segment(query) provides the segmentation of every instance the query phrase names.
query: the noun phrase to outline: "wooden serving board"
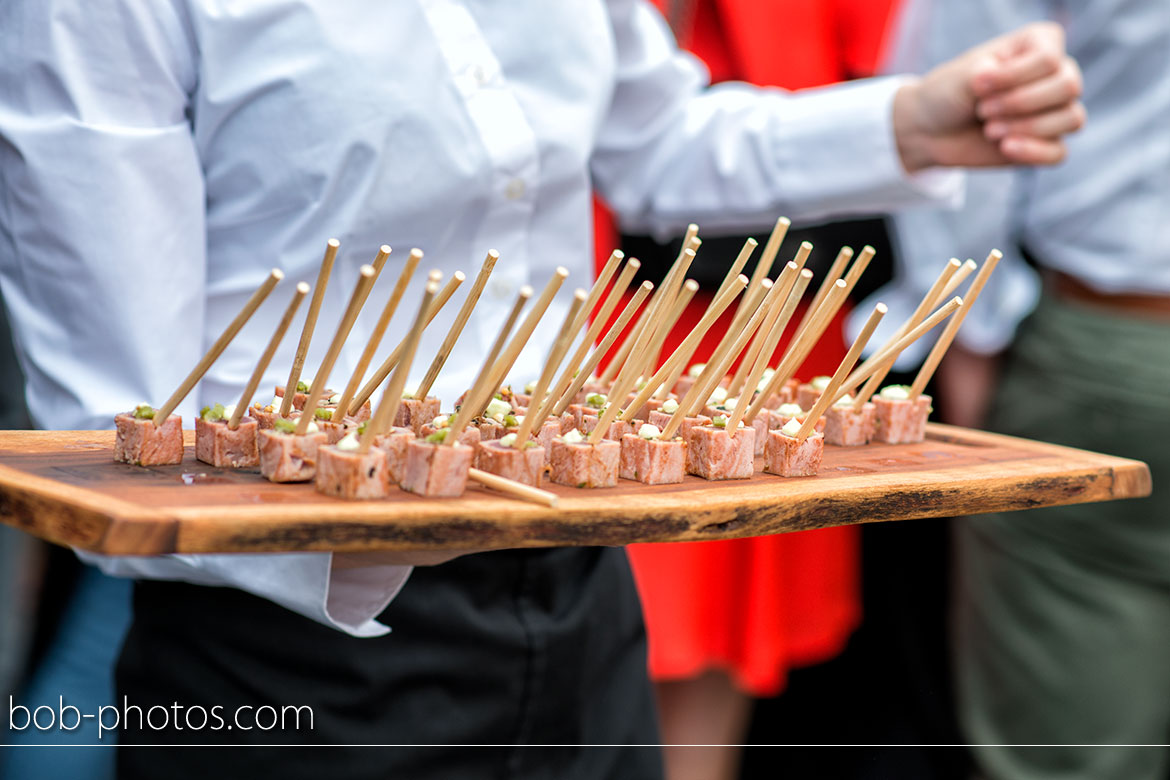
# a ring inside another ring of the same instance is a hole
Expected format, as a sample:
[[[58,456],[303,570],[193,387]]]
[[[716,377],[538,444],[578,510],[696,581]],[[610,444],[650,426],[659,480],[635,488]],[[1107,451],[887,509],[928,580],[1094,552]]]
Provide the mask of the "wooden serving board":
[[[933,423],[923,444],[826,447],[822,471],[817,477],[788,479],[757,473],[754,479],[712,483],[690,476],[680,485],[650,487],[624,480],[612,489],[588,490],[551,486],[561,499],[555,509],[507,498],[473,485],[460,499],[425,499],[401,492],[384,501],[361,502],[322,497],[311,484],[279,485],[267,482],[256,471],[217,470],[194,459],[192,431],[182,465],[145,468],[112,462],[113,432],[0,431],[0,520],[50,541],[108,554],[309,551],[422,550],[591,545],[723,539],[867,522],[969,514],[1145,496],[1152,490],[1148,468],[1142,462]]]

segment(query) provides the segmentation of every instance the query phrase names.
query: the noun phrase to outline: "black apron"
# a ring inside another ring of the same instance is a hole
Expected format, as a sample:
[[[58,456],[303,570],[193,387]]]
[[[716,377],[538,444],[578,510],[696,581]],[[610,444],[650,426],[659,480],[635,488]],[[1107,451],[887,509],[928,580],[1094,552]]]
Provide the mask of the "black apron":
[[[118,705],[167,707],[171,713],[166,728],[139,727],[136,713],[118,737],[123,745],[429,745],[434,747],[296,749],[283,747],[163,749],[132,747],[118,750],[118,778],[222,780],[235,777],[296,779],[407,778],[414,780],[474,778],[662,778],[661,756],[655,747],[589,748],[581,745],[638,746],[660,742],[647,674],[645,638],[639,603],[624,551],[610,548],[571,548],[550,550],[512,550],[465,556],[440,566],[416,568],[406,585],[379,618],[393,633],[377,638],[354,638],[239,590],[154,581],[136,583],[135,614],[117,669]],[[308,715],[285,710],[283,729],[277,715],[289,706],[310,706],[314,727],[307,729]],[[196,705],[207,711],[209,726],[196,731],[202,716]],[[235,708],[250,705],[233,729]],[[155,710],[152,725],[162,724],[162,712]]]

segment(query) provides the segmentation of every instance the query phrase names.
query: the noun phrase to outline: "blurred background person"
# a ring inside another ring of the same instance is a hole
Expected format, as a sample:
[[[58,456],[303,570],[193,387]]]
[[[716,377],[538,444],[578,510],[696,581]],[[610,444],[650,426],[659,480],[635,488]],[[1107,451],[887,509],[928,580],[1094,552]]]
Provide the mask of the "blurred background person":
[[[974,744],[979,776],[993,780],[1097,779],[1164,780],[1170,771],[1168,749],[1121,745],[1166,745],[1170,737],[1170,500],[1163,486],[1170,477],[1170,122],[1170,4],[1141,0],[908,0],[890,70],[921,72],[975,41],[1032,20],[1054,20],[1066,27],[1068,48],[1082,67],[1089,124],[1069,141],[1068,161],[1055,168],[972,173],[966,207],[959,211],[918,210],[898,215],[899,287],[874,296],[889,302],[925,289],[944,257],[983,257],[993,245],[1006,255],[938,372],[941,400],[953,422],[1144,460],[1151,466],[1155,495],[1138,501],[1082,505],[964,519],[954,524],[957,559],[954,624],[955,676],[963,740]],[[991,139],[1020,128],[987,112],[985,134]]]

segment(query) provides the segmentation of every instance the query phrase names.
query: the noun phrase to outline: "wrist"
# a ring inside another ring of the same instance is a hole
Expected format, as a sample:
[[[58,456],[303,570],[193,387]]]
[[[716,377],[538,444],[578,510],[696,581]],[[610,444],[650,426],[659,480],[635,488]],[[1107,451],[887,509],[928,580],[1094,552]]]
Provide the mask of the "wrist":
[[[920,120],[921,96],[921,80],[915,79],[900,87],[894,95],[892,121],[896,147],[903,166],[907,173],[913,174],[937,164],[932,152],[929,134],[925,131]]]

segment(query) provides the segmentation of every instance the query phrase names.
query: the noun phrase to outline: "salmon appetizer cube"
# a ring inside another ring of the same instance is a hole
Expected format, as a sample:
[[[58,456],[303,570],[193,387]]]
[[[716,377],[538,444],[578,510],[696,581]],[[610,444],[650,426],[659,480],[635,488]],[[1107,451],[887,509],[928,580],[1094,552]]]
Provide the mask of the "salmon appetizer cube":
[[[742,427],[733,432],[711,425],[691,428],[687,440],[687,471],[708,480],[747,479],[754,475],[755,430],[750,427]]]
[[[196,443],[195,450],[197,459],[219,468],[252,468],[259,465],[258,435],[259,425],[255,419],[242,418],[236,430],[229,429],[227,420],[208,421],[199,416],[196,420]]]
[[[582,488],[593,488],[614,487],[617,483],[621,450],[620,443],[610,440],[603,440],[594,446],[585,441],[575,442],[562,437],[553,440],[551,458],[551,478],[554,483]]]
[[[802,441],[782,430],[773,430],[769,434],[765,449],[764,470],[768,473],[786,477],[815,476],[818,472],[822,461],[825,439],[823,434],[815,432]]]
[[[660,439],[650,439],[634,434],[625,434],[621,440],[621,449],[619,475],[622,479],[632,480],[652,485],[663,484],[673,484],[682,482],[686,473],[686,463],[687,443],[680,438],[668,441]]]
[[[354,450],[346,450],[334,445],[325,445],[318,448],[315,484],[317,491],[327,495],[348,499],[364,500],[385,498],[389,494],[390,486],[386,452],[376,447],[363,454]]]
[[[133,411],[116,415],[115,419],[116,433],[114,453],[114,461],[144,466],[180,464],[184,451],[181,416],[172,414],[162,424],[156,427],[153,420],[154,410],[144,404]]]
[[[416,438],[408,444],[406,458],[401,486],[404,490],[421,495],[433,497],[452,497],[462,495],[465,489],[473,454],[472,448],[461,444],[446,445],[430,443]]]

